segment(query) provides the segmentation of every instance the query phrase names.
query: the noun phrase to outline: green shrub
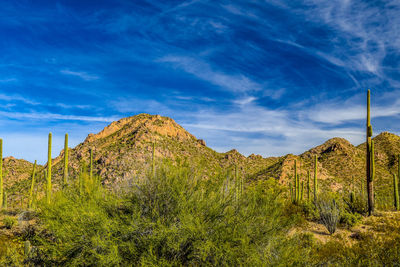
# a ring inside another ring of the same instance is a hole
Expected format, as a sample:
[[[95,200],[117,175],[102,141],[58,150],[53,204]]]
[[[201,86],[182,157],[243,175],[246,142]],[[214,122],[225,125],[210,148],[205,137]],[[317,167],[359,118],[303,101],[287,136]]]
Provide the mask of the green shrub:
[[[5,216],[7,217],[3,218],[3,224],[5,228],[10,229],[17,223],[17,220],[14,218],[9,216]]]
[[[314,203],[310,201],[306,201],[308,202],[303,202],[301,205],[302,211],[306,219],[314,221],[319,219],[320,218],[318,209],[316,207]]]
[[[343,211],[340,216],[340,223],[348,227],[352,227],[358,224],[362,219],[362,215],[361,215],[357,213],[352,213],[347,211]]]
[[[286,202],[283,189],[274,179],[255,182],[246,186],[242,195],[237,198],[233,182],[226,184],[226,174],[217,175],[212,179],[206,180],[192,175],[189,167],[176,168],[171,165],[158,169],[155,178],[151,176],[146,180],[131,187],[126,195],[115,195],[102,189],[85,190],[79,195],[79,188],[70,187],[62,192],[57,193],[50,205],[41,204],[42,209],[37,213],[48,233],[36,238],[33,243],[40,246],[39,259],[34,259],[44,265],[93,265],[98,266],[133,265],[208,265],[251,266],[297,264],[303,255],[297,248],[297,242],[293,242],[286,235],[294,224],[297,216],[287,216]]]

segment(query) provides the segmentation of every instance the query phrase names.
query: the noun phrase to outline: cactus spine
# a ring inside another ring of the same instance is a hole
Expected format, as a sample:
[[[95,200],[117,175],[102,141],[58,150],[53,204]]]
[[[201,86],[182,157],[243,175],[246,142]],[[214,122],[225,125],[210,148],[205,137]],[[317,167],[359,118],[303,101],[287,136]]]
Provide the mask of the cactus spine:
[[[32,173],[32,178],[30,190],[29,194],[28,207],[28,208],[32,208],[33,198],[34,189],[35,181],[35,175],[37,163],[37,161],[35,160]]]
[[[310,177],[310,173],[311,172],[307,171],[307,200],[310,201],[311,196],[311,192]]]
[[[47,178],[46,195],[46,199],[48,204],[50,204],[51,199],[51,195],[52,185],[51,179],[52,173],[51,175],[52,156],[51,158],[52,152],[52,133],[49,133],[48,140],[48,153],[47,172]]]
[[[398,211],[399,211],[399,193],[398,182],[397,175],[395,174],[393,174],[394,191],[394,200],[395,210]]]
[[[366,133],[366,180],[367,184],[368,206],[368,215],[371,216],[374,210],[374,192],[373,188],[374,168],[374,160],[373,151],[374,153],[373,143],[371,138],[373,134],[371,122],[370,117],[370,90],[368,90],[367,95],[367,110]]]
[[[314,202],[318,201],[317,200],[318,189],[317,180],[317,172],[318,162],[317,155],[315,155],[314,158]]]
[[[0,139],[0,207],[4,206],[3,205],[3,195],[4,193],[3,188],[3,169],[2,171],[3,163],[3,141],[4,140]]]
[[[64,188],[67,184],[68,176],[68,152],[69,154],[68,147],[68,134],[65,134],[64,152],[64,167],[63,182]]]

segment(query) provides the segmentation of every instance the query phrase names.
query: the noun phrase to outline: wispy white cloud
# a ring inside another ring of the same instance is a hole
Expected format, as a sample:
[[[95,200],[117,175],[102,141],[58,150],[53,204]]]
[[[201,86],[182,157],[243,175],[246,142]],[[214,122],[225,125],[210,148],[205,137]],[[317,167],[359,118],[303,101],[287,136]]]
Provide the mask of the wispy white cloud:
[[[87,73],[88,72],[78,71],[73,71],[66,69],[64,69],[59,72],[66,75],[68,75],[78,77],[86,81],[89,81],[98,80],[100,77],[96,75]]]
[[[183,56],[166,56],[157,60],[158,62],[171,63],[174,67],[182,69],[186,72],[191,74],[202,80],[207,81],[225,90],[237,92],[244,92],[259,91],[263,89],[263,85],[247,77],[240,73],[238,74],[228,74],[221,71],[213,69],[211,65],[201,60],[189,57]]]
[[[229,114],[219,113],[209,110],[204,110],[195,114],[191,114],[192,117],[191,122],[183,123],[184,127],[188,129],[198,137],[203,138],[213,147],[221,152],[226,151],[232,148],[236,148],[242,153],[246,155],[253,153],[257,153],[266,156],[280,156],[287,153],[301,153],[333,137],[343,137],[355,144],[361,143],[363,139],[363,129],[343,126],[333,128],[325,128],[313,122],[306,119],[300,120],[293,111],[284,109],[280,110],[273,110],[263,107],[258,106],[252,102],[247,102],[247,104],[239,105],[237,109]]]
[[[19,95],[12,95],[0,94],[0,100],[11,101],[20,101],[26,104],[33,105],[40,105],[40,103],[30,99],[23,97]]]

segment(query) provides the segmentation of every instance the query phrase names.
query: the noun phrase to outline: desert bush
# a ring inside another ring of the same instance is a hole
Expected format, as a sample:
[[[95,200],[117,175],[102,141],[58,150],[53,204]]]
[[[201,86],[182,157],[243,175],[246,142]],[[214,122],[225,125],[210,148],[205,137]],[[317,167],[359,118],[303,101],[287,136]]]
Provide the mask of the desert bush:
[[[358,213],[352,213],[345,210],[341,212],[340,217],[340,223],[348,227],[352,227],[358,224],[362,219],[362,215],[361,215]]]
[[[274,179],[248,184],[241,196],[237,197],[233,187],[226,191],[226,174],[221,174],[206,180],[192,175],[190,168],[178,168],[168,165],[157,170],[157,175],[134,185],[126,195],[118,196],[101,188],[94,190],[85,190],[83,194],[79,194],[79,189],[70,188],[56,194],[51,205],[42,204],[38,213],[43,226],[52,234],[44,236],[36,236],[32,243],[39,246],[41,250],[37,255],[47,255],[35,260],[45,265],[87,265],[104,266],[127,265],[228,265],[232,266],[243,265],[253,266],[272,265],[292,265],[298,263],[301,258],[301,252],[297,247],[297,243],[286,236],[296,220],[296,216],[288,216],[284,192]]]
[[[314,203],[310,201],[306,201],[308,202],[303,202],[301,205],[302,211],[306,219],[314,221],[319,219],[320,218],[318,209],[316,207]]]
[[[8,216],[7,216],[3,218],[3,224],[5,228],[10,229],[17,223],[17,220],[15,218]]]
[[[320,215],[320,222],[326,227],[330,234],[331,234],[335,233],[337,226],[337,224],[340,218],[340,209],[336,199],[330,196],[325,196],[327,197],[319,198],[316,204],[317,207]]]

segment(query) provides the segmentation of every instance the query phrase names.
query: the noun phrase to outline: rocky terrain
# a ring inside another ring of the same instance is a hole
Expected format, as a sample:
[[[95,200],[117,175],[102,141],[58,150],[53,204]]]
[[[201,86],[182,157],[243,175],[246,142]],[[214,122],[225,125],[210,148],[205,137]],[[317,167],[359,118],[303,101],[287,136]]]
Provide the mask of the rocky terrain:
[[[364,170],[365,160],[364,155],[365,143],[355,146],[342,138],[334,138],[297,156],[291,154],[280,157],[263,158],[259,155],[244,156],[234,149],[225,153],[219,153],[206,146],[206,142],[195,137],[170,118],[157,115],[139,114],[139,115],[122,119],[112,123],[97,134],[89,134],[85,141],[69,151],[70,180],[74,178],[89,161],[89,152],[92,148],[94,152],[94,172],[100,176],[103,183],[109,186],[120,181],[129,181],[143,178],[150,171],[152,155],[152,146],[155,142],[155,157],[157,166],[168,160],[177,164],[188,162],[198,175],[206,178],[219,173],[232,174],[234,165],[238,166],[240,173],[248,180],[275,178],[283,184],[288,184],[291,180],[294,169],[294,160],[297,160],[301,178],[305,181],[308,171],[313,175],[313,158],[316,154],[319,162],[318,169],[318,177],[321,181],[321,186],[327,186],[335,190],[354,190],[354,186],[361,186],[361,180],[364,176]],[[391,187],[391,173],[397,169],[396,155],[400,152],[400,137],[390,133],[384,132],[374,137],[377,163],[376,183],[378,198],[383,197]],[[4,162],[6,187],[14,194],[19,195],[25,194],[33,163],[8,157]],[[54,177],[56,190],[62,175],[64,150],[54,160]],[[39,185],[43,180],[39,165]]]

